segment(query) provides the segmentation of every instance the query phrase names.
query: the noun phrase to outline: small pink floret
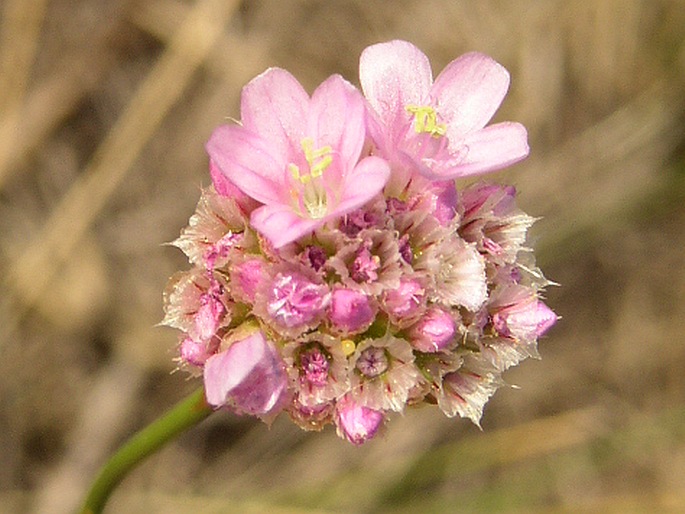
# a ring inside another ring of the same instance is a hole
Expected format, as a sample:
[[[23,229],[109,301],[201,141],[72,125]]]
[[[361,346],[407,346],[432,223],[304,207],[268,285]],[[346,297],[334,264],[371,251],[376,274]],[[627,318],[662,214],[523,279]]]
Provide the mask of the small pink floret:
[[[409,330],[409,336],[410,344],[416,349],[422,352],[433,353],[447,348],[453,343],[456,330],[455,320],[451,314],[439,308],[433,307],[427,311],[423,317],[413,326]]]
[[[558,316],[543,302],[534,298],[531,298],[506,307],[500,310],[493,315],[493,325],[500,334],[506,337],[515,337],[523,339],[532,339],[537,338],[543,335],[556,323]]]
[[[262,416],[273,414],[282,408],[287,394],[287,377],[282,358],[271,342],[266,339],[261,331],[257,331],[244,339],[235,342],[226,350],[211,357],[206,361],[204,369],[204,382],[207,402],[214,407],[230,406],[238,412]]]
[[[334,327],[341,332],[354,333],[368,327],[373,322],[376,313],[371,304],[370,298],[362,292],[346,288],[337,288],[332,292],[329,313],[329,317]]]
[[[330,297],[327,286],[313,282],[303,275],[297,272],[287,273],[283,272],[276,275],[269,289],[266,308],[268,314],[276,324],[286,328],[299,327],[310,323],[319,318],[328,304]]]
[[[375,436],[384,421],[384,416],[382,412],[359,405],[348,397],[344,397],[337,402],[335,419],[338,435],[344,438],[355,445],[360,445],[364,443]]]
[[[449,63],[434,82],[428,57],[410,42],[396,40],[367,47],[362,53],[360,61],[360,83],[378,121],[370,124],[372,136],[382,155],[404,169],[416,168],[420,174],[431,180],[447,180],[497,170],[519,161],[528,155],[527,132],[520,123],[504,122],[486,126],[499,107],[506,94],[509,84],[509,74],[502,66],[486,55],[475,52],[466,54]]]
[[[387,313],[397,321],[410,320],[420,313],[425,306],[426,296],[426,292],[425,288],[418,280],[401,278],[397,288],[386,291],[384,299],[384,306]]]
[[[251,212],[250,221],[252,226],[270,240],[273,247],[277,249],[363,205],[382,190],[390,175],[389,163],[378,157],[361,155],[366,136],[365,125],[366,114],[364,100],[358,90],[338,75],[332,76],[318,87],[310,98],[296,79],[284,69],[271,68],[254,79],[244,87],[241,98],[241,126],[220,126],[214,131],[207,145],[207,151],[222,176],[246,195],[263,204]],[[214,181],[224,186],[220,177]]]

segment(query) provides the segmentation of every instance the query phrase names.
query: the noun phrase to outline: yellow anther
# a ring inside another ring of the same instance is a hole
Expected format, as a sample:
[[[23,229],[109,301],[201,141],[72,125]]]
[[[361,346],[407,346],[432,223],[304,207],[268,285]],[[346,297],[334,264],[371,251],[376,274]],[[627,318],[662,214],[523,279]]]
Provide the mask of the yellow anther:
[[[446,132],[446,124],[437,124],[437,114],[433,107],[427,106],[408,105],[405,107],[406,111],[414,115],[414,126],[416,133],[428,133],[435,137],[445,136]]]
[[[355,352],[356,346],[353,340],[348,339],[345,339],[341,340],[342,349],[345,355],[348,356],[352,355]]]
[[[328,199],[325,187],[320,180],[314,180],[321,177],[333,161],[332,147],[326,146],[316,149],[312,138],[303,138],[300,143],[308,166],[308,171],[302,172],[299,166],[293,163],[288,164],[288,169],[293,179],[305,187],[298,186],[291,190],[294,204],[301,215],[306,215],[312,219],[320,219],[328,213]]]

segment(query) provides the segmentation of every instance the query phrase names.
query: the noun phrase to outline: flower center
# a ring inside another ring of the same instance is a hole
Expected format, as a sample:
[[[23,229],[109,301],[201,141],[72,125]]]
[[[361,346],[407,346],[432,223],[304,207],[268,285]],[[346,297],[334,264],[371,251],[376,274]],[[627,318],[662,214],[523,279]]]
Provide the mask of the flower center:
[[[436,138],[446,135],[446,124],[437,124],[437,114],[434,108],[430,106],[406,105],[405,110],[414,116],[414,129],[417,134],[427,133]]]
[[[301,170],[297,164],[291,163],[287,165],[296,187],[290,191],[300,212],[306,212],[311,219],[319,219],[325,216],[328,211],[327,200],[327,193],[322,178],[324,171],[329,167],[333,160],[332,154],[333,150],[329,145],[314,150],[314,141],[310,138],[305,138],[301,141],[301,145],[309,172]]]
[[[356,367],[362,374],[368,378],[373,378],[381,374],[387,370],[389,365],[388,358],[384,349],[375,347],[371,347],[363,351],[356,363]]]
[[[301,369],[301,374],[302,378],[311,384],[317,386],[323,386],[327,383],[329,367],[329,363],[326,355],[317,344],[301,352],[299,357]]]

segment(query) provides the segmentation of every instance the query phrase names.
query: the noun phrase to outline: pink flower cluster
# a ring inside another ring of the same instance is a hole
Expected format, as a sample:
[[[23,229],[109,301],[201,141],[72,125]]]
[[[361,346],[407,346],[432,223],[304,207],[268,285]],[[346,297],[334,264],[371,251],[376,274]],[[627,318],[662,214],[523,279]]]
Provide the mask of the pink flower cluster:
[[[175,243],[188,257],[193,268],[173,276],[165,294],[165,324],[181,330],[178,365],[203,376],[207,401],[217,408],[226,407],[270,421],[283,411],[305,430],[318,430],[333,422],[340,436],[358,445],[374,436],[392,413],[421,402],[436,404],[448,417],[458,415],[479,423],[485,403],[502,383],[501,373],[536,352],[537,340],[558,318],[539,298],[547,283],[524,241],[534,219],[516,208],[514,188],[481,183],[458,189],[454,179],[502,168],[528,156],[527,135],[520,123],[506,122],[487,125],[506,94],[510,77],[503,67],[485,55],[471,52],[455,60],[434,80],[427,57],[409,42],[393,41],[368,47],[361,56],[360,74],[363,93],[339,76],[331,76],[309,96],[293,76],[281,69],[270,69],[246,84],[241,96],[241,123],[218,127],[207,144],[214,187],[204,191],[194,215]]]

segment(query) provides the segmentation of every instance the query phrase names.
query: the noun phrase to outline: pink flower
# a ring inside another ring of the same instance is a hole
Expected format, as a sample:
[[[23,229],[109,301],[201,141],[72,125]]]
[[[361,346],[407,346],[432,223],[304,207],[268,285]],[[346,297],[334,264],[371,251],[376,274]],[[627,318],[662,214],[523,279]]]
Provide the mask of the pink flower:
[[[487,56],[479,53],[468,53],[451,62],[440,74],[434,83],[428,57],[411,43],[396,40],[371,46],[363,51],[360,61],[360,79],[363,91],[378,118],[377,123],[370,119],[369,128],[382,156],[405,169],[416,168],[423,175],[432,180],[445,180],[487,172],[505,167],[526,157],[529,152],[526,129],[520,123],[504,122],[486,126],[502,102],[509,86],[509,74],[502,66]]]
[[[327,285],[319,283],[315,275],[306,274],[307,269],[303,268],[299,271],[294,269],[284,269],[276,272],[270,280],[266,281],[264,291],[257,295],[257,312],[264,315],[265,320],[282,332],[292,335],[300,333],[307,329],[317,325],[323,316],[330,300],[330,293]]]
[[[208,358],[212,355],[212,351],[214,346],[213,341],[219,341],[218,337],[212,340],[209,345],[203,342],[197,341],[189,337],[185,337],[180,344],[179,351],[181,361],[196,366],[202,366]]]
[[[401,278],[398,288],[388,289],[385,293],[383,299],[383,307],[392,321],[400,326],[405,326],[412,323],[416,318],[422,314],[425,309],[426,301],[426,290],[421,281],[411,278]]]
[[[522,286],[512,285],[498,291],[489,309],[493,311],[492,322],[494,327],[500,335],[524,340],[529,339],[533,340],[543,335],[555,324],[558,318],[556,314],[541,301],[537,297],[534,291]]]
[[[265,276],[265,263],[261,259],[255,258],[253,259],[247,259],[234,265],[230,273],[232,293],[239,299],[252,303],[254,302],[257,289],[261,283]]]
[[[350,398],[346,396],[339,400],[336,407],[335,419],[337,430],[339,436],[358,446],[375,436],[384,421],[384,414],[380,411],[359,405]]]
[[[329,317],[334,328],[338,331],[349,334],[361,332],[370,326],[375,319],[376,309],[367,295],[359,291],[346,288],[335,288],[331,295],[331,301],[329,309]]]
[[[353,86],[336,74],[319,86],[310,98],[296,79],[284,69],[272,68],[255,78],[243,88],[241,102],[242,125],[220,126],[213,133],[206,147],[211,159],[229,181],[250,197],[264,204],[253,211],[250,220],[253,227],[269,239],[276,249],[361,206],[382,190],[389,177],[389,164],[377,157],[360,158],[365,139],[365,110],[363,98]]]
[[[417,350],[430,353],[439,351],[448,348],[454,341],[456,330],[456,324],[453,316],[449,313],[437,307],[432,307],[426,313],[415,325],[410,328],[408,332],[410,344]]]
[[[230,198],[235,201],[236,205],[240,208],[243,213],[248,214],[252,212],[260,204],[244,193],[237,187],[224,175],[216,164],[210,158],[209,167],[210,175],[216,192],[223,197]]]
[[[271,342],[266,340],[261,331],[256,331],[247,337],[234,343],[226,350],[207,359],[204,369],[204,382],[207,402],[214,407],[230,406],[238,412],[261,416],[276,414],[283,407],[287,394],[287,376],[282,358]]]

